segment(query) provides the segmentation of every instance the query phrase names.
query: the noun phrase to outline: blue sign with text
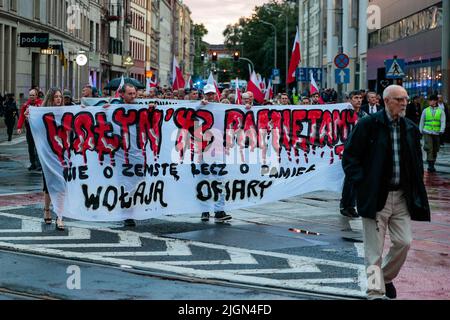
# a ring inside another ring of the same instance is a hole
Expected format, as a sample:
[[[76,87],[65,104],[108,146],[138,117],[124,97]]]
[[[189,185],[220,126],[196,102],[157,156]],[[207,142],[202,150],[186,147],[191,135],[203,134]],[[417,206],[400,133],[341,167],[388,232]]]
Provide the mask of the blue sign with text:
[[[313,76],[316,82],[322,82],[322,75],[323,73],[321,68],[313,68],[305,67],[303,68],[297,68],[296,73],[296,77],[298,81],[303,82],[310,82],[311,77],[310,74],[312,73]]]

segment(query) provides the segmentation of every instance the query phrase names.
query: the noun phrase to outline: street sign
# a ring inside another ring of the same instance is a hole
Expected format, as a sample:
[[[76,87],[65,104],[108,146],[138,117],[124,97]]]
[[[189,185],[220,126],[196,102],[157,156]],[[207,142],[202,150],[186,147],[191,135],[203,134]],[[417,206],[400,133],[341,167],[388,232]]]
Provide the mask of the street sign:
[[[124,58],[123,65],[127,67],[131,67],[134,66],[134,61],[132,57],[130,56],[128,56]]]
[[[20,47],[29,47],[48,48],[49,46],[49,33],[20,33],[19,38]]]
[[[314,79],[318,82],[322,82],[322,73],[323,73],[321,68],[313,68],[305,67],[303,68],[297,68],[296,73],[297,80],[301,82],[310,82],[310,73],[312,72]]]
[[[280,76],[280,69],[272,69],[272,77],[275,77]]]
[[[386,74],[386,78],[389,79],[402,79],[405,75],[404,71],[405,69],[405,60],[403,59],[398,59],[394,58],[396,59],[391,59],[385,60]]]
[[[280,78],[280,69],[274,69],[276,68],[272,69],[272,82],[275,86],[275,84],[279,84],[281,83]]]
[[[77,65],[82,66],[86,65],[88,61],[88,59],[86,55],[82,53],[81,53],[77,55],[76,60]]]
[[[350,83],[350,69],[348,68],[344,68],[346,69],[335,69],[335,80],[336,84],[346,84]]]
[[[342,69],[346,68],[349,64],[350,60],[348,56],[346,54],[342,53],[335,56],[334,63],[336,67]]]

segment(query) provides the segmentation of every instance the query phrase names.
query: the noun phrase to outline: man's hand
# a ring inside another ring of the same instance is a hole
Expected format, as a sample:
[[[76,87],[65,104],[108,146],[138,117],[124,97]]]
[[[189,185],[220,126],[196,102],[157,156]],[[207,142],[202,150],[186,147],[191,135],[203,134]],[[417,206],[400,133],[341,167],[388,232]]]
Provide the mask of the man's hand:
[[[204,100],[201,100],[201,105],[207,105],[209,103],[206,99],[202,99]]]
[[[245,107],[246,110],[249,110],[253,107],[249,104],[246,104]]]
[[[22,129],[17,129],[17,132],[19,135],[22,134]]]

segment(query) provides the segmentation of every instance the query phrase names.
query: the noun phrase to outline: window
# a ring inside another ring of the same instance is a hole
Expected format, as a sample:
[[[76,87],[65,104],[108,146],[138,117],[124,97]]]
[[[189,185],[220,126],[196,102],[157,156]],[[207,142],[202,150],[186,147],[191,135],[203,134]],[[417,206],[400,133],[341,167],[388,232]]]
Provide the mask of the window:
[[[10,10],[13,11],[17,12],[17,0],[10,0]]]
[[[428,31],[442,26],[442,9],[441,4],[437,6],[433,6],[413,15],[405,18],[390,25],[384,27],[380,30],[369,34],[369,48],[385,44],[402,39],[412,36],[421,32]]]

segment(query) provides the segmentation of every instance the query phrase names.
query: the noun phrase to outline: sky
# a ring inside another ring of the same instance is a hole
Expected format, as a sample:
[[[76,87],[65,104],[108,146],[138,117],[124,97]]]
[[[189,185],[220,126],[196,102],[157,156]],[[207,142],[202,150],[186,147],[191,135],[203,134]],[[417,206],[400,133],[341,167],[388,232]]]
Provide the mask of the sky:
[[[228,24],[232,24],[237,23],[240,17],[247,17],[252,15],[254,7],[269,2],[268,0],[185,0],[182,2],[189,7],[191,11],[191,17],[194,23],[197,24],[203,23],[208,31],[208,34],[202,39],[210,44],[223,44],[224,38],[222,34]]]

